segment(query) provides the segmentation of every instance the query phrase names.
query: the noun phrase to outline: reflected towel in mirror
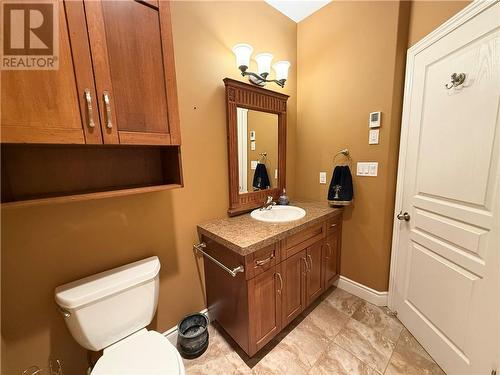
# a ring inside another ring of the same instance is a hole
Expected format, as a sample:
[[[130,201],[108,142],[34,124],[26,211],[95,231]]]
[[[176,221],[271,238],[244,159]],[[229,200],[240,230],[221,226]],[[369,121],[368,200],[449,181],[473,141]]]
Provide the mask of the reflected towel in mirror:
[[[262,163],[258,163],[254,173],[254,176],[252,185],[255,191],[256,190],[262,190],[270,188],[270,182],[267,171],[266,165]]]

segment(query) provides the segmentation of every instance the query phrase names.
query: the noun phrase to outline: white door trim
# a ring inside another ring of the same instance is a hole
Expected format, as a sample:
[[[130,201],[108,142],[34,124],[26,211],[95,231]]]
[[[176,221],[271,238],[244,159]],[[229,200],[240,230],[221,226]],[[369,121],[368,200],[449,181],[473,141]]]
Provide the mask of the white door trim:
[[[399,248],[399,227],[402,222],[395,218],[396,214],[402,210],[403,192],[403,188],[405,177],[408,135],[409,129],[410,104],[411,94],[413,86],[413,80],[414,62],[417,55],[422,51],[430,46],[486,9],[492,6],[500,0],[476,0],[410,48],[407,53],[402,121],[398,166],[397,181],[395,201],[395,208],[392,241],[390,271],[388,301],[388,308],[394,309],[395,286],[397,278],[397,264]]]

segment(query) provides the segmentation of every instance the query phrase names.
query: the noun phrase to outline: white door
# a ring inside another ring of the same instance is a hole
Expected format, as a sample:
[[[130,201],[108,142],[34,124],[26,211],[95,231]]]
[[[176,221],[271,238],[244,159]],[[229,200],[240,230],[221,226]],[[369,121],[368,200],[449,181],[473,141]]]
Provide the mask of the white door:
[[[408,51],[408,58],[396,204],[397,211],[407,212],[406,222],[404,215],[395,218],[389,307],[397,311],[399,318],[403,323],[448,374],[492,374],[492,370],[500,371],[500,165],[500,3],[476,2]],[[465,82],[449,89],[444,85],[450,83],[452,73],[465,73]]]

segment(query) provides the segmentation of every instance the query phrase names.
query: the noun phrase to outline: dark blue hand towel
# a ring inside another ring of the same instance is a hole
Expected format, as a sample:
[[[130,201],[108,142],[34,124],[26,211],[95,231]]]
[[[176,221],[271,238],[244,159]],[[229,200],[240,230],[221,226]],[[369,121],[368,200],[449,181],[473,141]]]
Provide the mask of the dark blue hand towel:
[[[255,191],[256,190],[262,190],[270,188],[270,182],[265,164],[259,163],[258,163],[255,171],[252,185]]]

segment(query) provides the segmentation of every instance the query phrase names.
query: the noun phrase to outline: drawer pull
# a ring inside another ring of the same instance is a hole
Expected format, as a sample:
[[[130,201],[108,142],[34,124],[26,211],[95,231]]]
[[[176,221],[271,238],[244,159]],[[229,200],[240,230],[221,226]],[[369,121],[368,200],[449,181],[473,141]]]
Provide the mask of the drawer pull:
[[[311,270],[313,266],[313,263],[312,258],[310,254],[308,254],[307,257],[309,259],[310,263],[310,267],[309,269]]]
[[[104,102],[106,110],[106,126],[109,130],[110,129],[113,127],[112,123],[111,112],[110,95],[108,91],[104,91],[103,94]]]
[[[260,260],[255,260],[255,268],[262,266],[270,262],[274,257],[274,253],[271,253],[267,258]]]
[[[329,228],[333,228],[337,226],[337,223],[333,223],[335,224],[331,224]]]
[[[93,128],[95,127],[95,123],[93,117],[93,108],[92,103],[91,92],[88,88],[84,90],[84,96],[86,101],[87,107],[88,123],[88,127]]]
[[[283,282],[282,277],[280,273],[276,273],[277,277],[278,276],[280,283],[280,287],[278,291],[276,292],[279,294],[283,293],[282,292],[283,286]]]

